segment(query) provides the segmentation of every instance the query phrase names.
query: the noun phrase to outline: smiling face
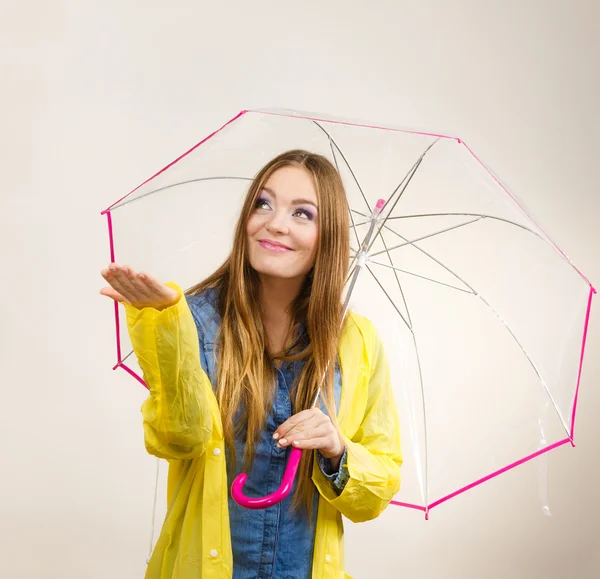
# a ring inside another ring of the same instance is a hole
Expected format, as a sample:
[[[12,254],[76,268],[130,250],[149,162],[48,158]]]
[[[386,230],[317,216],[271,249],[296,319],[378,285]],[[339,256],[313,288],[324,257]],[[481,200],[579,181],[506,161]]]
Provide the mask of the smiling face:
[[[313,178],[306,170],[293,166],[284,166],[272,173],[259,193],[257,199],[248,219],[246,228],[248,258],[252,267],[263,276],[291,279],[304,278],[314,265],[317,251],[319,235],[318,216],[318,201]]]

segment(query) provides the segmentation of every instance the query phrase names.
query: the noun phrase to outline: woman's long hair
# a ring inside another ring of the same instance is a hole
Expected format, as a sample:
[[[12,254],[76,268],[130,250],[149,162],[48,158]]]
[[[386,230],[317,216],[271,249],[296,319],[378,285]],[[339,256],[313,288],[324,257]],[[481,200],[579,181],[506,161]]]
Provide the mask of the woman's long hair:
[[[209,288],[216,288],[218,293],[218,308],[221,318],[218,340],[218,376],[217,395],[227,445],[235,457],[234,440],[236,433],[246,435],[244,462],[245,469],[251,466],[259,439],[272,405],[277,379],[273,361],[305,359],[304,367],[291,392],[294,413],[311,407],[319,387],[323,385],[322,394],[330,416],[335,424],[334,395],[334,365],[343,316],[342,296],[349,259],[349,223],[347,199],[339,173],[326,157],[301,150],[292,150],[279,155],[262,168],[250,186],[236,227],[232,252],[221,267],[205,280],[188,290],[188,294],[197,294]],[[259,300],[260,275],[250,266],[247,250],[247,223],[259,195],[266,182],[275,171],[288,166],[304,169],[312,176],[317,195],[319,236],[315,264],[305,279],[302,289],[290,308],[292,323],[284,352],[269,356]],[[298,485],[294,497],[294,507],[305,504],[311,512],[314,487],[312,480],[313,452],[304,452],[298,475]],[[302,326],[306,333],[298,348],[288,350]]]

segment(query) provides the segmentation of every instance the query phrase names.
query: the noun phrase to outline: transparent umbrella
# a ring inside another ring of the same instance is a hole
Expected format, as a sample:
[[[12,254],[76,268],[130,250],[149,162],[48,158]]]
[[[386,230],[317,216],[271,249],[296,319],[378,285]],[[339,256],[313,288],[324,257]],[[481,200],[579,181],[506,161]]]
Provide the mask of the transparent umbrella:
[[[392,504],[422,510],[427,515],[432,508],[465,491],[561,445],[574,444],[575,415],[591,302],[595,289],[524,208],[461,139],[444,135],[379,127],[320,116],[280,111],[244,111],[103,212],[108,218],[111,258],[189,288],[215,270],[228,255],[241,202],[253,177],[266,162],[285,150],[302,148],[327,156],[339,170],[346,189],[350,210],[352,255],[348,271],[348,308],[369,318],[376,325],[387,353],[400,418],[404,456],[402,488]],[[144,383],[116,306],[117,365]]]

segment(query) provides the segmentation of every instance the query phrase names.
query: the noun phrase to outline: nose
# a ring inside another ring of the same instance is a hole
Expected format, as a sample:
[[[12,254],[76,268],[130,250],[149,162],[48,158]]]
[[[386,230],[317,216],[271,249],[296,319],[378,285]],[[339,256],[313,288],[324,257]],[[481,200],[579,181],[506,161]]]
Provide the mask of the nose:
[[[286,215],[282,212],[274,211],[271,216],[269,220],[266,222],[265,227],[269,233],[273,234],[277,234],[284,235],[289,233],[289,227],[287,223]]]

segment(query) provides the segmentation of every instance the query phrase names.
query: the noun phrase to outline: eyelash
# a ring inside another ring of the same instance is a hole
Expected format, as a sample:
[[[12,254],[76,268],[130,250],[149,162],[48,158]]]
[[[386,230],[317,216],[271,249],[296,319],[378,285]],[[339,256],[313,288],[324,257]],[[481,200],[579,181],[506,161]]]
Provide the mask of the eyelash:
[[[311,221],[315,219],[313,213],[305,209],[299,208],[294,211],[293,215],[300,213],[306,216],[306,219]],[[266,205],[270,208],[269,202],[266,199],[260,198],[255,202],[255,209],[263,209],[262,204]]]
[[[254,209],[261,209],[261,204],[269,205],[267,201],[265,199],[259,198],[255,203]]]

